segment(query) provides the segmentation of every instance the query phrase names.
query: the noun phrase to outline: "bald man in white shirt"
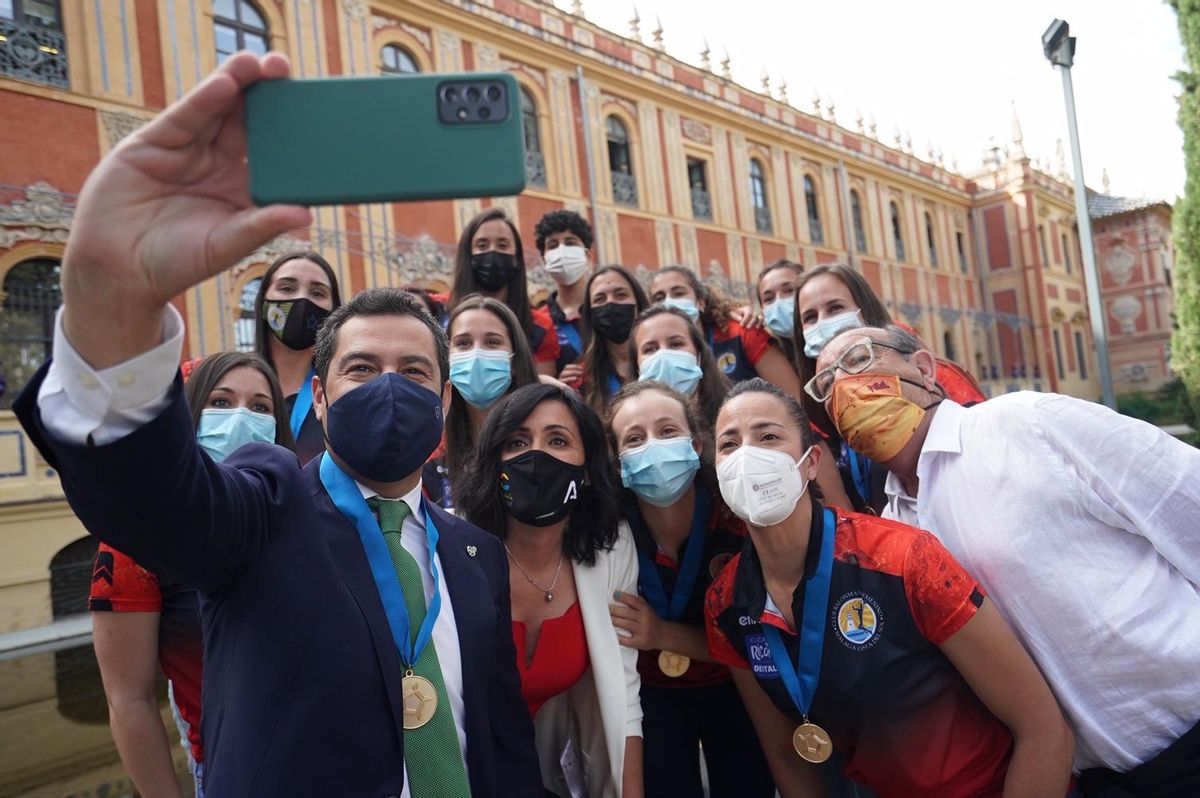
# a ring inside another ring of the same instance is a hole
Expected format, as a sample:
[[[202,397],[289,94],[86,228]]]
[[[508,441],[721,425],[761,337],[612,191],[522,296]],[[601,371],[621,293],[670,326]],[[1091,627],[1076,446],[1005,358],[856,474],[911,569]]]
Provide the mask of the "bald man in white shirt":
[[[849,445],[888,468],[886,516],[933,532],[984,586],[1040,667],[1076,733],[1076,764],[1084,796],[1200,796],[1200,513],[1200,452],[1142,421],[1122,416],[1096,403],[1052,393],[1016,392],[967,408],[945,399],[937,385],[935,357],[913,336],[899,327],[850,329],[832,340],[818,358],[816,374],[805,389],[824,406]]]

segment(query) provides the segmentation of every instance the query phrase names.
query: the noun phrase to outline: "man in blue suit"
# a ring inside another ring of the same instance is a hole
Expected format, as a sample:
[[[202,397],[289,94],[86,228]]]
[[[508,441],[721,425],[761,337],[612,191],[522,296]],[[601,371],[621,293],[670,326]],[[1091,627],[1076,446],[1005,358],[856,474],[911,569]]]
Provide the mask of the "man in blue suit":
[[[246,446],[218,465],[198,448],[177,371],[184,327],[169,299],[233,264],[280,232],[309,223],[308,210],[293,206],[253,207],[248,198],[241,94],[255,80],[286,77],[288,64],[281,56],[239,54],[152,122],[126,139],[94,170],[81,195],[62,270],[64,305],[55,330],[54,359],[41,369],[16,404],[21,422],[60,474],[70,505],[93,534],[148,566],[201,591],[205,647],[202,733],[206,750],[205,792],[209,796],[543,796],[529,714],[520,694],[511,629],[507,562],[497,539],[421,500],[421,466],[441,435],[440,391],[448,373],[446,335],[411,296],[388,288],[364,292],[334,312],[323,328],[315,350],[314,408],[325,429],[328,451],[301,470],[291,452],[264,443]]]

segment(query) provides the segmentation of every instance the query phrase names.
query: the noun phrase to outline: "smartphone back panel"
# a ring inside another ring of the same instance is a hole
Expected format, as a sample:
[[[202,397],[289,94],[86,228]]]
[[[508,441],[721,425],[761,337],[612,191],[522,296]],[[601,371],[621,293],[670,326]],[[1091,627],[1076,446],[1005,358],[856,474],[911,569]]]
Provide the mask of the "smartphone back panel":
[[[313,205],[515,195],[525,186],[524,147],[518,87],[512,76],[504,73],[426,74],[379,77],[265,81],[252,85],[245,96],[251,195],[256,204],[284,203]],[[475,86],[475,103],[468,102],[470,87]]]

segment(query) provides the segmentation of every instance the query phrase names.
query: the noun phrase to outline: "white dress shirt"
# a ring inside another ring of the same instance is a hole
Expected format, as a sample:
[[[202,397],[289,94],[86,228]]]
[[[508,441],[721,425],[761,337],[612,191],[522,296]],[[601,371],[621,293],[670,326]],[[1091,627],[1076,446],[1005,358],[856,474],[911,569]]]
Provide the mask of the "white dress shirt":
[[[1016,392],[967,408],[946,400],[938,406],[917,462],[918,496],[908,496],[894,473],[886,478],[887,516],[933,532],[981,583],[1043,672],[1076,735],[1075,769],[1103,766],[1124,772],[1155,756],[1200,720],[1200,587],[1200,452],[1146,423],[1120,415],[1099,404],[1056,394]]]
[[[98,446],[115,442],[157,417],[170,401],[169,393],[182,353],[183,320],[175,308],[168,304],[164,320],[163,343],[136,358],[97,372],[75,351],[63,332],[60,309],[55,325],[53,360],[37,397],[46,431],[62,441],[80,444],[88,442]],[[434,560],[441,576],[439,584],[442,606],[432,634],[465,762],[467,751],[463,694],[463,669],[454,611],[440,559],[435,551]],[[412,555],[421,569],[427,606],[434,590],[421,501],[421,482],[404,498],[412,512],[402,528],[402,546]],[[357,485],[366,499],[377,494],[361,484]],[[401,798],[409,798],[407,772]]]

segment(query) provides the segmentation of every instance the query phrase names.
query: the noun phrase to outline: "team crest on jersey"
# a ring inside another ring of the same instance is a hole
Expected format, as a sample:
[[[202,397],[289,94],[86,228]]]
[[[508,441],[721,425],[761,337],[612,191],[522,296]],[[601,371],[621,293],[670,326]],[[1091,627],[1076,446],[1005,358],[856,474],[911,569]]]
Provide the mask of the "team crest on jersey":
[[[717,363],[722,372],[727,374],[731,373],[736,369],[737,361],[735,353],[731,352],[725,352],[717,355]]]
[[[878,641],[882,618],[878,603],[867,594],[857,591],[853,591],[842,596],[836,603],[832,619],[840,640],[850,649],[855,650],[870,648]]]

